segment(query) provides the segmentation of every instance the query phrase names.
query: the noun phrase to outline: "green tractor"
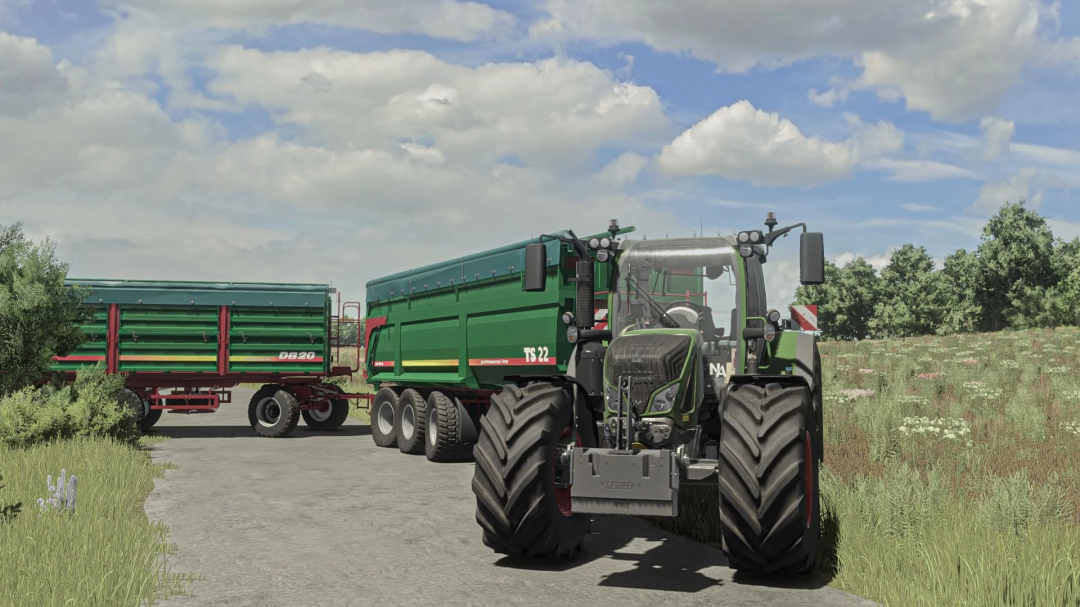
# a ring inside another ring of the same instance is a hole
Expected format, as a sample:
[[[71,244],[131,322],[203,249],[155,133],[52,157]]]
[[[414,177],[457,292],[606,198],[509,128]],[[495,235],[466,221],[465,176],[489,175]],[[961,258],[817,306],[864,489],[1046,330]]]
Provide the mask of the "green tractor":
[[[805,223],[776,230],[776,217],[769,212],[765,231],[748,230],[732,236],[617,241],[618,223],[612,220],[610,238],[594,237],[584,243],[573,234],[547,237],[564,241],[577,251],[575,312],[562,315],[574,350],[565,375],[512,375],[480,421],[473,486],[484,543],[498,553],[514,556],[573,556],[582,546],[593,514],[677,516],[680,485],[704,483],[719,490],[723,549],[732,568],[749,572],[782,575],[806,573],[815,567],[819,529],[818,471],[822,456],[821,370],[815,334],[798,331],[778,311],[767,308],[763,265],[774,241],[801,226],[801,284],[824,283],[823,234],[807,232]],[[545,244],[526,245],[525,291],[545,290]],[[609,298],[609,324],[597,326],[594,298],[606,290]],[[608,285],[596,285],[595,275],[607,276]],[[600,273],[596,264],[611,264]]]

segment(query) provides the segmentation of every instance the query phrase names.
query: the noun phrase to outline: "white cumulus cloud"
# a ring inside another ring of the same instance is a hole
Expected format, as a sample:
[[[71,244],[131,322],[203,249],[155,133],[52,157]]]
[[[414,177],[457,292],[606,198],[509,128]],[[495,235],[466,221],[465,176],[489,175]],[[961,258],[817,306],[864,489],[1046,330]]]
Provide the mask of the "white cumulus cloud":
[[[795,185],[811,186],[848,177],[859,164],[882,155],[899,151],[903,146],[903,133],[890,123],[882,122],[875,125],[866,125],[853,120],[854,133],[846,141],[831,141],[804,135],[794,123],[778,114],[757,109],[748,101],[741,101],[720,109],[688,129],[663,149],[658,161],[660,167],[670,175],[717,175],[734,180],[747,180],[755,185],[772,186]]]
[[[379,33],[414,33],[460,41],[471,41],[489,33],[510,27],[515,22],[511,14],[479,2],[448,0],[260,0],[105,0],[106,4],[127,10],[140,10],[156,14],[171,20],[182,20],[197,25],[221,28],[253,30],[272,26],[304,23],[366,30]]]
[[[824,106],[843,101],[854,89],[871,89],[884,99],[904,100],[908,109],[928,112],[937,120],[963,120],[993,113],[1005,92],[1016,84],[1025,66],[1045,63],[1044,56],[1054,47],[1059,58],[1072,57],[1075,43],[1051,40],[1044,32],[1058,22],[1057,4],[1034,0],[827,0],[812,2],[801,0],[734,0],[723,2],[628,0],[546,0],[547,18],[532,28],[537,38],[566,37],[640,41],[658,50],[689,54],[716,63],[722,71],[743,72],[755,67],[766,69],[816,57],[850,58],[863,72],[852,82],[833,82],[831,90],[810,92],[810,99]]]

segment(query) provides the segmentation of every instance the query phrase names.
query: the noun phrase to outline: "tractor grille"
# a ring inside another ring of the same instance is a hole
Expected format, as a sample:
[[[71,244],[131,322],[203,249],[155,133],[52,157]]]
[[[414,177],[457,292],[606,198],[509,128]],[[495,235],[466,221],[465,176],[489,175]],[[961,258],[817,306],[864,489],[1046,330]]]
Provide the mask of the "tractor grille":
[[[620,386],[620,377],[631,377],[631,398],[635,409],[640,415],[648,408],[650,395],[662,385],[669,383],[678,377],[689,353],[690,337],[683,335],[627,335],[614,340],[607,351],[607,380],[615,386]]]

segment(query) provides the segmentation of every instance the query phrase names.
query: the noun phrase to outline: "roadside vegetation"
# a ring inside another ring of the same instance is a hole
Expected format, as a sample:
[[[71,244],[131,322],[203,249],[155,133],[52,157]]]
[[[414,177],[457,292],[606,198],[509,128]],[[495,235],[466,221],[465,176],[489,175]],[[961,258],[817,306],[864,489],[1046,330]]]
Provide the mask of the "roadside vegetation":
[[[107,375],[101,366],[81,369],[73,385],[64,386],[62,380],[40,387],[36,384],[48,376],[52,356],[70,354],[85,338],[78,326],[88,312],[82,304],[84,292],[64,285],[68,266],[57,261],[52,243],[35,244],[24,237],[18,225],[0,229],[0,383],[0,472],[3,476],[0,497],[0,605],[142,605],[156,598],[184,592],[189,578],[168,571],[166,528],[149,522],[141,506],[166,466],[152,464],[144,448],[155,441],[141,437],[130,410],[119,400],[124,378]]]
[[[1080,405],[1080,331],[1074,327],[953,336],[822,343],[826,450],[821,478],[824,533],[819,577],[839,589],[890,605],[1080,605]],[[680,518],[652,520],[661,528],[719,545],[717,492],[689,486],[680,494]]]

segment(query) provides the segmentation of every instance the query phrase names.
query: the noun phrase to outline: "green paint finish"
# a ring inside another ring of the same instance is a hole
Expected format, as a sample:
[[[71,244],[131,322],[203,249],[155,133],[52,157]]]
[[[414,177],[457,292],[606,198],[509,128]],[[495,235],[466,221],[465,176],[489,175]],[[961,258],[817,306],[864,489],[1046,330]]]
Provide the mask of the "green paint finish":
[[[327,308],[295,307],[238,307],[230,307],[229,370],[236,372],[304,372],[315,373],[326,372],[329,368],[329,352],[327,338],[329,331],[329,318]]]
[[[565,373],[572,348],[560,318],[563,313],[574,310],[575,289],[570,258],[575,256],[568,246],[556,242],[548,245],[550,260],[545,291],[528,293],[523,290],[524,248],[528,241],[465,258],[471,263],[491,265],[504,259],[521,257],[511,273],[508,264],[502,272],[451,284],[444,282],[435,289],[428,273],[452,267],[456,261],[427,267],[412,275],[412,285],[420,284],[420,289],[408,296],[389,296],[390,291],[400,292],[403,284],[409,285],[410,273],[402,273],[368,282],[367,318],[387,316],[387,324],[373,333],[367,358],[368,381],[377,386],[384,382],[492,389],[500,389],[507,374]],[[605,264],[596,264],[599,276],[607,277]],[[435,362],[439,366],[421,366]]]
[[[676,427],[683,430],[692,428],[698,424],[699,406],[703,399],[702,366],[701,347],[698,331],[690,329],[659,328],[655,329],[637,329],[630,327],[621,333],[617,339],[625,339],[646,338],[651,335],[682,335],[690,337],[689,353],[678,376],[674,380],[659,387],[650,394],[650,407],[642,417],[649,418],[671,417]],[[674,399],[675,404],[670,411],[656,413],[651,410],[653,398],[674,384],[679,386]],[[604,418],[605,422],[616,415],[615,404],[609,401],[605,395],[606,404]],[[605,359],[604,372],[604,383],[606,388],[618,389],[607,380],[609,361]],[[678,406],[684,399],[688,391],[692,392],[689,402],[692,408],[684,410]]]
[[[299,284],[186,282],[77,279],[70,279],[65,284],[86,286],[93,292],[86,300],[87,304],[156,305],[179,306],[191,305],[218,306],[224,305],[302,307],[322,308],[329,297],[330,289],[329,285],[311,284]]]
[[[230,363],[230,372],[327,373],[330,367],[329,328],[331,311],[330,286],[314,284],[229,283],[95,280],[72,279],[67,283],[87,286],[95,293],[85,301],[95,309],[95,319],[82,328],[92,339],[72,354],[77,360],[55,362],[53,370],[72,371],[92,362],[84,357],[106,357],[108,304],[118,304],[120,313],[119,340],[119,372],[213,373],[218,371],[219,326],[220,306],[230,306],[230,356],[242,359]]]
[[[218,308],[214,306],[188,306],[181,308],[166,306],[144,305],[120,308],[119,343],[119,372],[212,372],[217,370],[218,320]]]

